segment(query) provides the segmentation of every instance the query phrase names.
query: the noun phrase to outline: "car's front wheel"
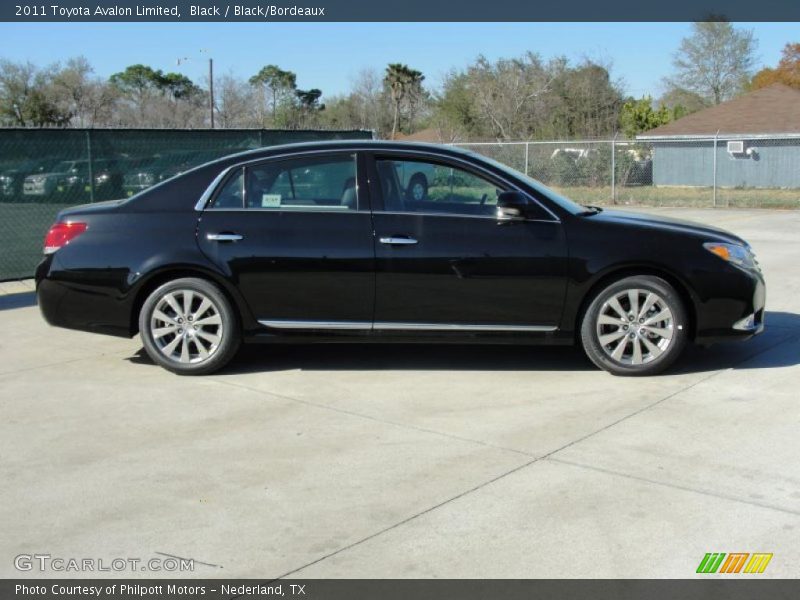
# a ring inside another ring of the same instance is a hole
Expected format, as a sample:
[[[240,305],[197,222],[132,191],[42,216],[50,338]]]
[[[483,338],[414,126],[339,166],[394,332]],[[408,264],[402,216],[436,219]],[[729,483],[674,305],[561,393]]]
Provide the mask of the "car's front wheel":
[[[652,375],[662,371],[672,364],[682,351],[686,343],[688,331],[686,310],[678,293],[669,283],[659,277],[649,276],[633,276],[616,281],[598,292],[591,301],[584,315],[581,327],[581,340],[588,357],[599,367],[616,375]]]
[[[193,375],[208,374],[221,368],[230,361],[238,349],[241,337],[236,316],[229,301],[216,285],[200,278],[182,278],[165,283],[153,291],[144,302],[139,317],[139,328],[144,347],[151,359],[163,367],[178,374]]]

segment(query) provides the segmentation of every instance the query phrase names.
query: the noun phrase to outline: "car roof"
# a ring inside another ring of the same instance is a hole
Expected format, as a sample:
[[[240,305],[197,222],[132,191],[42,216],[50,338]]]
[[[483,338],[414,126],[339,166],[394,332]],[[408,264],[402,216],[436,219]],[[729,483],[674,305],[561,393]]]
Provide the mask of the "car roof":
[[[242,160],[256,160],[260,158],[265,158],[279,154],[288,154],[319,150],[365,150],[425,151],[462,156],[474,156],[474,153],[448,145],[418,142],[408,142],[377,140],[328,140],[285,144],[254,149],[224,156],[212,162],[225,161],[235,158]]]

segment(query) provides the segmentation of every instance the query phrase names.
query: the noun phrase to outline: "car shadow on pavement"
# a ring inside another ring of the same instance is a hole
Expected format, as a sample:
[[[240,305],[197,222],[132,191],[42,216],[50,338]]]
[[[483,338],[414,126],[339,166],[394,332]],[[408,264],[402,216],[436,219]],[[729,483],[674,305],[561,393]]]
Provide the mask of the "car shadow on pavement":
[[[17,293],[0,296],[0,311],[5,310],[15,309],[28,307],[37,305],[37,301],[35,292],[31,292],[27,293]]]
[[[454,371],[599,371],[578,347],[544,346],[430,344],[382,344],[378,343],[322,344],[245,344],[230,364],[219,373],[226,375],[294,370],[347,371],[393,370]],[[766,315],[767,328],[764,333],[749,341],[718,344],[708,348],[689,346],[681,358],[665,374],[674,374],[713,371],[729,368],[738,369],[758,369],[800,365],[800,354],[790,341],[800,339],[800,314],[773,312]],[[129,361],[136,364],[154,364],[141,348]]]
[[[685,373],[733,369],[738,370],[788,367],[800,364],[800,354],[796,344],[800,339],[800,314],[781,312],[767,312],[765,319],[765,332],[747,341],[716,344],[706,348],[695,346],[688,347],[682,356],[668,373]]]
[[[414,370],[471,371],[579,371],[595,369],[580,350],[572,347],[548,347],[493,345],[350,343],[344,344],[320,343],[316,344],[245,344],[236,356],[220,373],[227,375],[261,372],[272,372],[293,370],[346,371]],[[142,348],[130,361],[136,363],[153,364]]]

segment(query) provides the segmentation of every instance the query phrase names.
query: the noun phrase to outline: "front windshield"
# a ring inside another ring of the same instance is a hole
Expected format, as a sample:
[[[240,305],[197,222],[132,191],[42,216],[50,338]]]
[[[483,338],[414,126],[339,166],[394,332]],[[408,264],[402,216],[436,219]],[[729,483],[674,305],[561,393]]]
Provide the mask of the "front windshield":
[[[572,214],[577,215],[586,212],[587,208],[549,188],[537,180],[500,162],[486,156],[474,153],[469,154],[491,164],[500,170],[520,180],[526,185],[532,188],[539,194],[553,201],[560,207]]]

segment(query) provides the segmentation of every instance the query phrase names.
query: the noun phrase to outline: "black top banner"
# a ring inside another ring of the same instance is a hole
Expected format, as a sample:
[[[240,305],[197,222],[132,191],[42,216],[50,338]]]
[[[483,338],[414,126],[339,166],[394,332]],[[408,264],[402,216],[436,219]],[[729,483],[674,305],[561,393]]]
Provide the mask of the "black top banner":
[[[800,21],[800,0],[670,0],[666,2],[644,2],[640,0],[571,0],[567,2],[547,0],[402,0],[397,2],[369,0],[254,0],[239,2],[196,0],[141,0],[137,2],[128,0],[72,0],[31,2],[4,0],[0,5],[0,20],[10,22],[288,22],[553,22],[660,22],[725,20],[734,21]]]

